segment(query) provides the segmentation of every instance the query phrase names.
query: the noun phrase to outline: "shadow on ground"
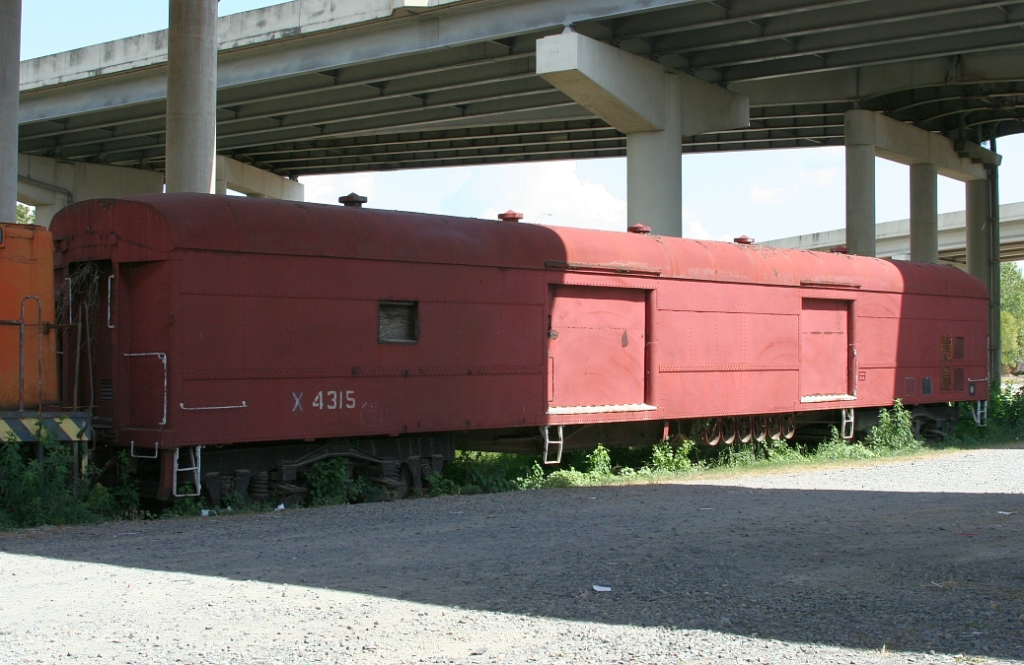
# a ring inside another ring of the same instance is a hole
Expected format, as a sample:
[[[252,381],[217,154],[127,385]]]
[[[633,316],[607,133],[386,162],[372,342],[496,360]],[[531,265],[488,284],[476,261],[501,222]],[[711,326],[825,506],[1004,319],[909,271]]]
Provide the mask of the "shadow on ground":
[[[1008,658],[1024,657],[1024,518],[1024,496],[1013,494],[960,494],[769,490],[723,486],[655,485],[432,499],[222,518],[189,519],[0,533],[0,550],[69,560],[342,590],[447,606],[614,624],[659,625],[856,648],[963,653]],[[594,593],[594,584],[612,587],[611,593]]]

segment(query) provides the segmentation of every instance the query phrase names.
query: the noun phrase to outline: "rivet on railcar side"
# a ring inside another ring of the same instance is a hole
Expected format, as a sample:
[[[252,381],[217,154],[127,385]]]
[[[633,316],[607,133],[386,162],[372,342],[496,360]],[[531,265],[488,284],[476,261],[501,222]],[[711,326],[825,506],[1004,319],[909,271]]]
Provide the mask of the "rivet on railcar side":
[[[128,450],[145,495],[161,500],[199,492],[215,503],[228,492],[275,502],[302,495],[302,471],[318,461],[339,457],[378,484],[403,494],[437,473],[458,449],[531,453],[557,463],[564,451],[649,444],[672,437],[693,437],[707,446],[811,436],[835,425],[848,439],[865,430],[898,398],[909,407],[920,435],[938,435],[953,426],[960,402],[971,402],[980,420],[987,400],[987,293],[980,281],[954,268],[833,254],[773,249],[750,243],[721,243],[376,210],[178,193],[82,202],[64,209],[51,224],[60,307],[51,315],[44,306],[44,373],[52,371],[53,394],[37,401],[83,407],[95,431],[94,463]],[[11,301],[0,314],[4,368],[10,367],[19,329],[36,331]],[[18,386],[4,385],[7,407]],[[24,371],[29,385],[39,372]]]

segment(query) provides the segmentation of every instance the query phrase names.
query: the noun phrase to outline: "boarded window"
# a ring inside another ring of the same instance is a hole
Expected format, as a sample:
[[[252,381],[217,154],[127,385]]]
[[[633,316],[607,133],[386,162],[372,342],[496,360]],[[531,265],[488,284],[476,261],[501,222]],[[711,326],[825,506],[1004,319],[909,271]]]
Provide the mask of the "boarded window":
[[[907,377],[905,380],[905,390],[907,396],[912,396],[916,394],[916,381],[915,377]]]
[[[954,372],[954,392],[962,392],[965,388],[965,372],[963,368],[957,368]]]
[[[940,361],[949,361],[953,359],[953,340],[952,336],[942,336],[940,344]]]
[[[380,302],[379,307],[379,343],[416,343],[418,339],[418,304],[414,302]]]
[[[965,358],[965,338],[961,336],[954,337],[954,359],[961,360]]]
[[[940,392],[951,392],[953,389],[953,368],[947,367],[941,368],[940,385]]]

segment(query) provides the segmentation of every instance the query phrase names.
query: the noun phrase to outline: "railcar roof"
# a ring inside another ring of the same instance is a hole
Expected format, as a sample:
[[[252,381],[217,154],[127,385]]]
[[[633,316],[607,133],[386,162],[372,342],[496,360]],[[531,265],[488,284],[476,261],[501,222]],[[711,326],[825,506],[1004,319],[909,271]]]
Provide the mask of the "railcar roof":
[[[807,285],[863,290],[988,297],[981,281],[954,267],[761,246],[434,215],[238,197],[195,194],[160,194],[80,202],[63,210],[50,225],[58,248],[64,250],[66,262],[99,258],[97,247],[107,247],[114,261],[155,260],[178,249],[440,263],[536,269],[558,269],[670,278],[793,286]]]

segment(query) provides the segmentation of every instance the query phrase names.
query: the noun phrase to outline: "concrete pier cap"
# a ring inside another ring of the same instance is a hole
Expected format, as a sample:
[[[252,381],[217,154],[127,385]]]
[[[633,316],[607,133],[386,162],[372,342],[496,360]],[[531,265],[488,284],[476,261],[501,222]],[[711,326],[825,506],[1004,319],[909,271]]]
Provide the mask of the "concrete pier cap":
[[[845,112],[847,225],[847,244],[852,254],[875,256],[875,156],[911,167],[911,259],[919,261],[938,262],[937,176],[942,175],[965,183],[982,182],[988,179],[988,167],[999,167],[1001,156],[970,142],[955,142],[946,137],[869,110],[858,109]]]
[[[537,73],[576,102],[627,136],[627,158],[628,226],[643,224],[651,227],[656,234],[682,237],[681,137],[750,126],[749,99],[712,83],[669,69],[651,60],[577,33],[568,25],[561,34],[543,38],[537,41]]]

